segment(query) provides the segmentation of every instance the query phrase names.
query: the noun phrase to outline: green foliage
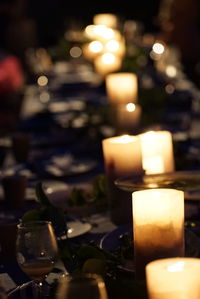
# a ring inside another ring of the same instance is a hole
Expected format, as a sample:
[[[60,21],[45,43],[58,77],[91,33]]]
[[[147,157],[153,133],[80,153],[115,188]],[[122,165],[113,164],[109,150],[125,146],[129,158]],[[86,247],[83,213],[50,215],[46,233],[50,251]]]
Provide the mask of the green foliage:
[[[56,235],[59,236],[67,233],[67,229],[65,215],[62,209],[53,206],[46,195],[43,189],[42,184],[41,182],[37,182],[35,190],[36,194],[36,199],[40,204],[41,205],[39,209],[35,210],[30,210],[26,212],[25,213],[21,218],[22,222],[27,222],[31,221],[42,220],[51,221],[55,231]]]
[[[107,195],[106,184],[104,175],[97,175],[92,182],[92,186],[91,191],[86,190],[82,188],[73,187],[75,188],[73,188],[68,200],[68,205],[71,206],[79,206],[92,205],[98,207],[107,207],[108,200]]]

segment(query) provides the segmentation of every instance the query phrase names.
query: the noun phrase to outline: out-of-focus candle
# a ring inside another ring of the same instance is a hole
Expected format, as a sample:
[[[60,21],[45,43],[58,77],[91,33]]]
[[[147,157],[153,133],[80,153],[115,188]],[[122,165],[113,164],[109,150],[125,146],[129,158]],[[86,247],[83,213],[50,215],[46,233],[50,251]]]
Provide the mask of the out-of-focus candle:
[[[176,189],[150,189],[146,190],[136,191],[132,193],[133,220],[134,242],[134,254],[135,260],[136,276],[143,279],[145,275],[145,266],[150,262],[157,259],[173,257],[180,257],[184,256],[184,192]]]
[[[122,178],[124,177],[141,175],[143,172],[142,168],[142,164],[140,144],[139,138],[137,136],[129,135],[122,135],[114,137],[107,138],[102,141],[103,154],[104,158],[104,165],[107,183],[109,197],[110,207],[111,220],[116,224],[128,223],[132,218],[132,208],[131,193],[123,191],[116,187],[114,183],[117,178]]]
[[[120,69],[122,64],[122,58],[115,55],[112,53],[111,53],[108,52],[98,56],[94,61],[94,66],[97,73],[103,77],[104,77],[108,74],[119,70]]]
[[[92,42],[84,44],[82,48],[84,57],[89,60],[92,61],[93,61],[95,57],[96,57],[102,52],[103,48],[103,44],[99,41],[92,41]]]
[[[118,23],[118,19],[116,15],[108,13],[103,13],[105,14],[96,14],[93,18],[93,23],[96,25],[104,25],[108,27],[115,28],[117,27]]]
[[[140,135],[142,154],[143,167],[145,171],[146,174],[154,174],[172,172],[174,171],[174,162],[173,145],[172,134],[168,131],[149,131]]]
[[[108,74],[106,77],[106,89],[109,100],[113,103],[120,104],[131,103],[129,102],[135,103],[137,102],[138,88],[138,82],[136,74],[132,73],[115,73],[113,74]]]
[[[162,259],[154,261],[147,264],[146,269],[146,277],[148,297],[150,299],[182,299],[186,298],[199,299],[200,297],[200,258],[180,258],[175,258]]]
[[[121,57],[123,57],[125,54],[126,49],[125,47],[125,43],[123,39],[119,40],[114,39],[110,39],[110,40],[106,42],[104,48],[104,52],[109,52]]]
[[[141,106],[137,104],[137,105],[133,103],[130,103],[126,104],[121,104],[117,105],[116,109],[117,123],[117,124],[119,131],[131,133],[131,131],[133,132],[134,130],[138,125],[140,121],[141,113]]]

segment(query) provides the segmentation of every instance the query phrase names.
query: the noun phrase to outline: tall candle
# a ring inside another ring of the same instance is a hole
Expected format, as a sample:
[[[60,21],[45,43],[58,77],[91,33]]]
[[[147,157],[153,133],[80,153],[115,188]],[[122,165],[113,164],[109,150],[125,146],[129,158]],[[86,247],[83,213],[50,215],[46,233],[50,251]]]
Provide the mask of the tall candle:
[[[200,258],[180,258],[175,258],[162,259],[154,261],[147,264],[146,269],[146,277],[148,297],[150,299],[188,299],[186,298],[199,299],[200,297]]]
[[[174,164],[173,145],[172,134],[168,131],[150,131],[139,135],[140,136],[142,152],[142,159],[143,167],[145,171],[146,174],[155,174],[160,173],[173,172],[175,167]]]
[[[106,81],[106,90],[108,97],[108,99],[112,102],[110,103],[118,104],[122,104],[129,103],[129,102],[136,103],[137,102],[138,90],[138,83],[136,74],[132,73],[125,73],[121,72],[121,73],[108,74],[105,79]]]
[[[184,192],[176,189],[150,189],[146,190],[136,191],[132,193],[133,220],[134,244],[136,275],[139,277],[144,277],[146,264],[157,259],[170,257],[183,256],[184,254]]]
[[[109,197],[110,209],[111,220],[116,224],[121,224],[130,222],[132,218],[132,210],[131,193],[123,191],[116,187],[114,182],[117,178],[121,178],[131,176],[136,176],[142,174],[142,165],[140,144],[138,136],[126,135],[121,136],[116,136],[111,138],[107,138],[102,141],[103,154],[104,158],[104,165],[107,183]]]
[[[108,52],[98,56],[94,61],[94,65],[95,69],[96,72],[103,77],[104,77],[108,74],[119,70],[121,68],[122,62],[122,58],[113,54],[113,53]]]
[[[104,25],[108,27],[115,28],[117,27],[118,23],[118,19],[116,15],[108,13],[103,13],[105,14],[96,14],[93,18],[93,23],[96,25]]]

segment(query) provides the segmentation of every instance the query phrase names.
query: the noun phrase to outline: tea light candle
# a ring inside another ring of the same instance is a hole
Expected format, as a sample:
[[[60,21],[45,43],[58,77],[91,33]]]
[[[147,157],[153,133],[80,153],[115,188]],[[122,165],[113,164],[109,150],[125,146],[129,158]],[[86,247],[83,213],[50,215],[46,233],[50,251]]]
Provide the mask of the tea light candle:
[[[104,158],[104,165],[106,177],[107,187],[108,189],[109,207],[111,219],[112,222],[117,225],[131,223],[132,221],[132,209],[131,192],[124,191],[119,189],[114,183],[116,179],[122,177],[135,176],[143,174],[141,154],[140,144],[138,136],[128,135],[122,135],[114,137],[107,138],[102,141],[103,154]]]
[[[120,177],[126,177],[137,174],[142,172],[142,163],[140,143],[138,136],[126,135],[122,135],[118,136],[104,139],[102,142],[103,150],[104,160],[106,175],[113,180]]]
[[[139,135],[140,136],[142,153],[142,159],[143,167],[145,171],[146,174],[155,174],[160,173],[173,172],[175,167],[174,164],[173,145],[172,134],[168,131],[150,131]]]
[[[119,70],[121,68],[122,62],[122,58],[119,58],[121,57],[115,55],[112,53],[110,53],[108,52],[98,56],[94,61],[94,66],[97,73],[103,77],[104,77],[108,74]]]
[[[180,258],[175,258],[162,259],[158,260],[148,263],[146,267],[146,277],[148,297],[150,299],[181,299],[185,298],[200,299],[200,258]]]
[[[133,103],[129,103],[127,104],[121,104],[117,105],[116,109],[117,121],[118,127],[120,131],[126,131],[130,132],[134,130],[138,125],[140,121],[141,113],[141,106],[137,104],[137,105]]]
[[[105,79],[106,86],[106,90],[108,97],[111,102],[111,103],[118,104],[122,104],[129,103],[129,102],[136,103],[137,102],[138,86],[138,82],[136,74],[132,73],[116,73],[112,74],[108,74]]]
[[[143,278],[145,275],[145,266],[151,261],[162,258],[184,256],[184,192],[176,189],[150,189],[146,190],[136,191],[132,193],[133,221],[135,262],[136,274],[139,278]]]
[[[108,27],[115,28],[116,28],[118,23],[118,19],[116,15],[108,13],[103,13],[105,14],[96,14],[93,18],[93,23],[96,25],[104,25]]]

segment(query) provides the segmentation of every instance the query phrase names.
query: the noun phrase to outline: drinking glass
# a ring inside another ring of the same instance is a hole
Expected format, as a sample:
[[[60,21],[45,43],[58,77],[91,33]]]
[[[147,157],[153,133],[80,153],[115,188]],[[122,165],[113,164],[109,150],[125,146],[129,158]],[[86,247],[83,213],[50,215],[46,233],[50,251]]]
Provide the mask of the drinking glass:
[[[56,299],[75,299],[79,298],[90,299],[108,299],[107,291],[105,285],[105,284],[101,276],[94,274],[88,274],[84,273],[86,274],[72,275],[67,275],[61,278],[59,283],[57,292],[56,297]]]
[[[16,251],[18,264],[25,274],[26,273],[33,281],[34,287],[34,291],[36,294],[36,298],[43,298],[43,282],[47,276],[51,271],[57,258],[58,250],[57,243],[54,231],[51,222],[45,221],[33,221],[35,222],[20,223],[17,228]]]

